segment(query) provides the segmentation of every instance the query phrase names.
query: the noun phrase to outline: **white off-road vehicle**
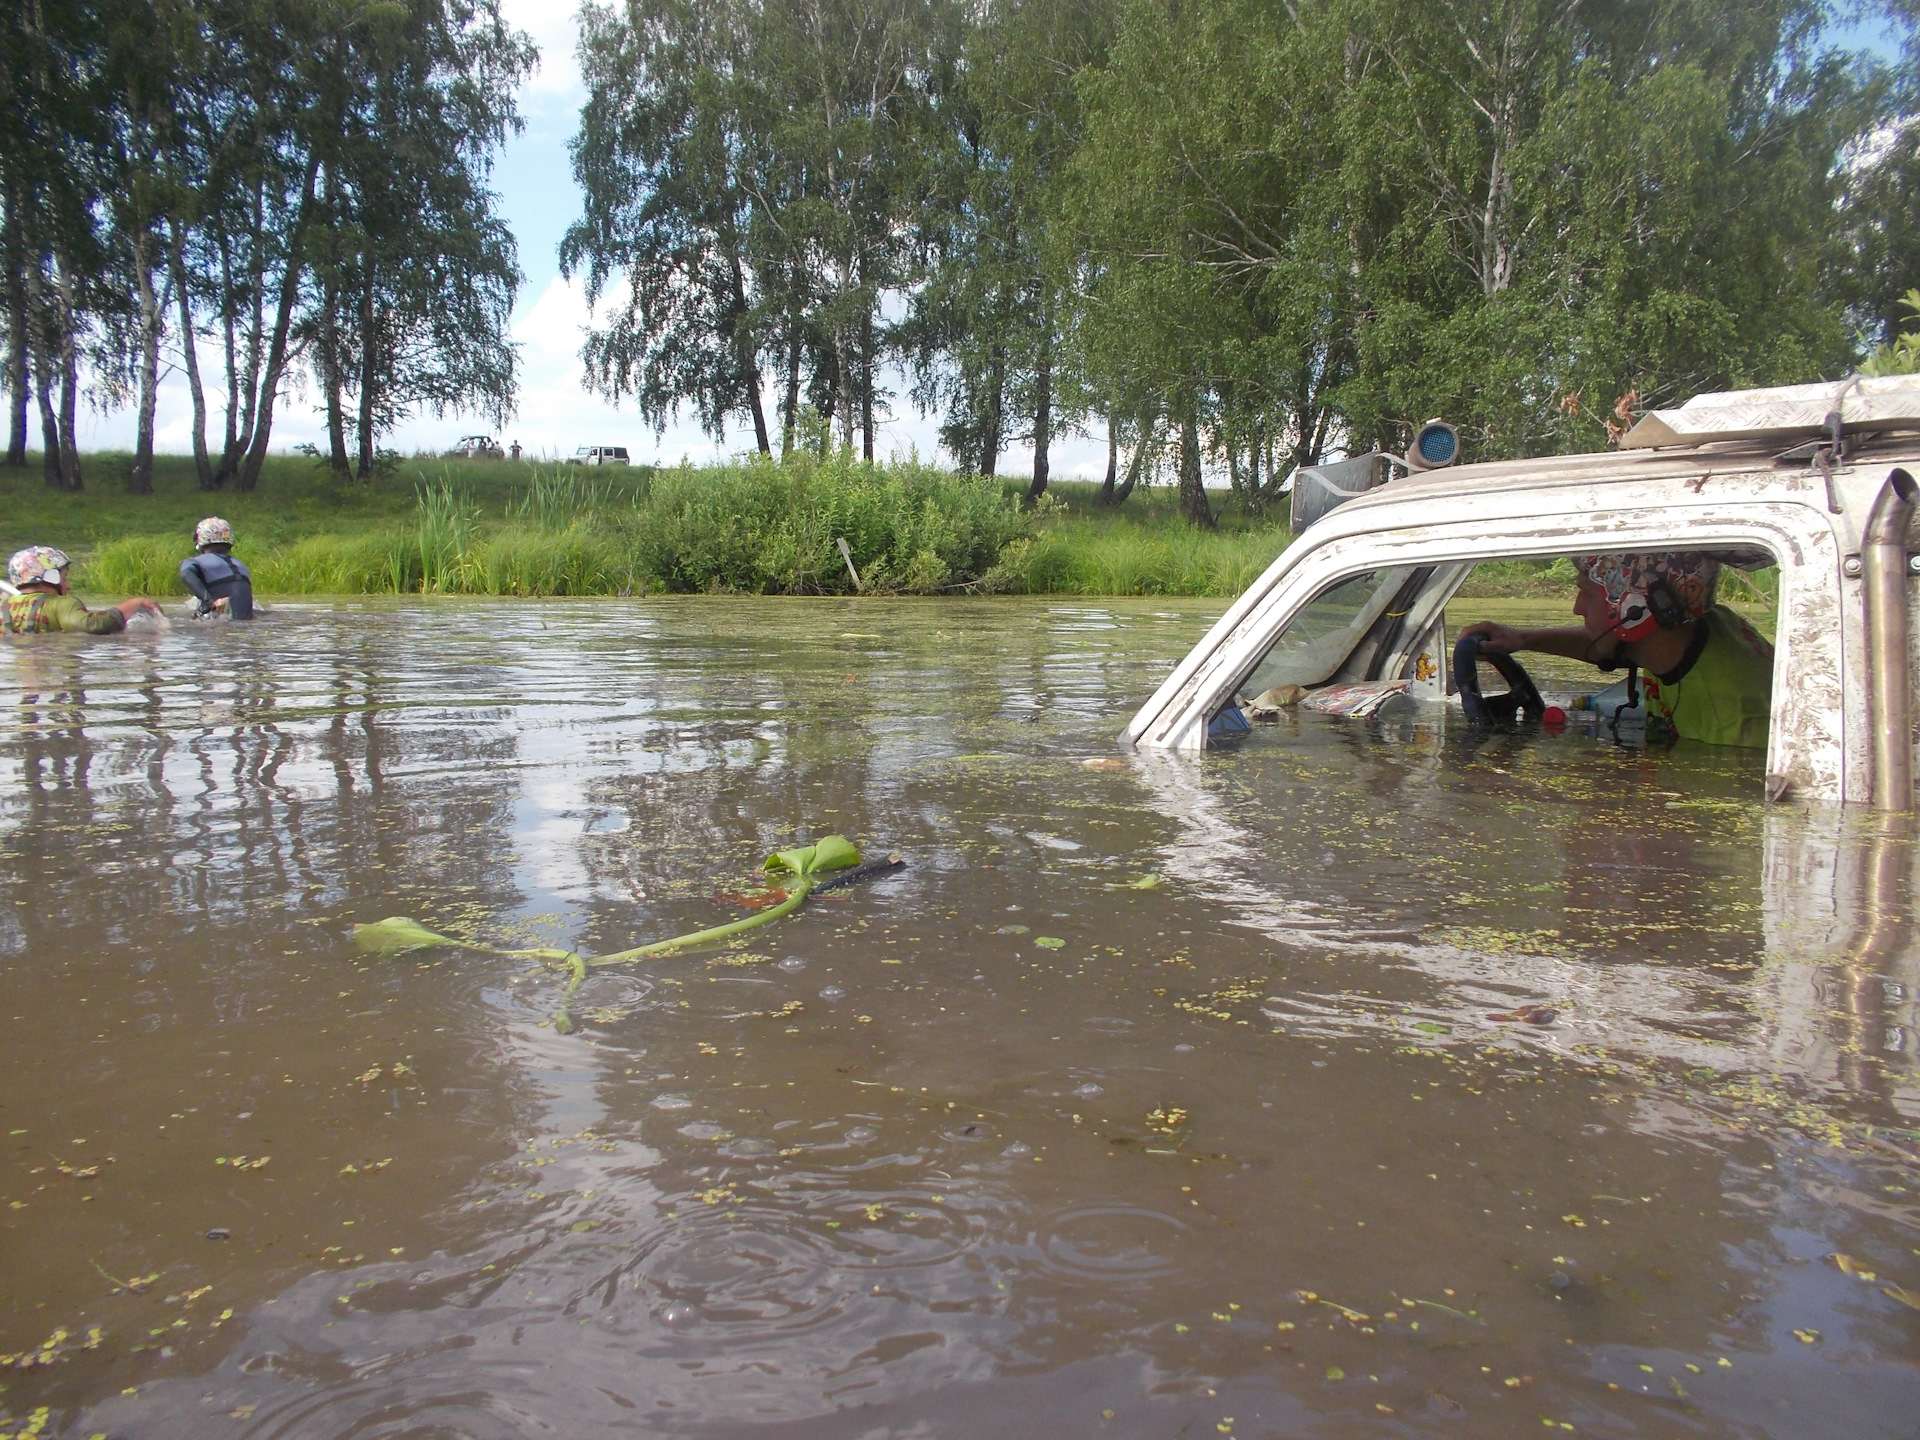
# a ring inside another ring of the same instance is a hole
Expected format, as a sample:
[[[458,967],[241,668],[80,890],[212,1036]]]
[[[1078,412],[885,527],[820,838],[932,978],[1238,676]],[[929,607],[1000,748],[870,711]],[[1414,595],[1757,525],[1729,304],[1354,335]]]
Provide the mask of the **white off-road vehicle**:
[[[1609,452],[1456,466],[1457,440],[1444,424],[1423,426],[1407,458],[1374,454],[1301,471],[1294,484],[1297,539],[1188,654],[1128,725],[1124,738],[1136,746],[1202,750],[1247,697],[1292,686],[1309,695],[1337,686],[1373,686],[1421,703],[1457,705],[1445,607],[1478,562],[1511,558],[1687,550],[1778,564],[1779,592],[1766,775],[1768,797],[1912,809],[1914,767],[1920,555],[1911,554],[1906,531],[1920,492],[1920,375],[1701,395],[1676,410],[1648,413]]]

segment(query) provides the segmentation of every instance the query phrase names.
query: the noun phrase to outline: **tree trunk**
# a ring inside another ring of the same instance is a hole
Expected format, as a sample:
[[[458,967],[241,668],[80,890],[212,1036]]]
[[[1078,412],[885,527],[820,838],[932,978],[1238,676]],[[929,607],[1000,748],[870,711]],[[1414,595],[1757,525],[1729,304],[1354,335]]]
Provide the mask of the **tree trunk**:
[[[1261,508],[1261,498],[1258,480],[1257,440],[1240,435],[1235,427],[1227,426],[1225,432],[1229,470],[1230,489],[1243,514],[1250,518],[1258,515]],[[1247,442],[1243,452],[1242,446],[1243,437]]]
[[[1152,427],[1154,422],[1142,423],[1140,436],[1133,455],[1130,460],[1125,480],[1115,492],[1110,503],[1115,506],[1122,505],[1142,478],[1153,439]]]
[[[329,469],[337,479],[351,478],[352,462],[347,452],[343,392],[343,380],[338,352],[337,331],[328,337],[324,362],[326,393],[326,414],[329,448]]]
[[[265,315],[265,270],[263,260],[254,266],[251,304],[246,345],[245,369],[241,389],[242,406],[235,450],[229,469],[230,474],[238,474],[251,447],[258,423],[261,394],[260,384],[266,328]]]
[[[59,465],[62,489],[76,493],[84,489],[81,463],[77,440],[77,409],[80,381],[76,338],[69,334],[62,336],[60,348],[60,440]]]
[[[1027,497],[1029,503],[1036,502],[1047,491],[1050,475],[1050,447],[1052,427],[1051,365],[1051,316],[1049,312],[1043,319],[1044,331],[1042,335],[1036,375],[1036,401],[1033,432],[1034,453],[1032,477]]]
[[[1195,418],[1190,414],[1182,418],[1179,487],[1179,504],[1182,515],[1191,523],[1208,529],[1215,528],[1216,524],[1203,484],[1199,434]]]
[[[208,452],[206,432],[206,402],[197,357],[197,345],[184,257],[184,230],[176,219],[170,222],[171,259],[179,323],[183,367],[188,381],[192,406],[192,440],[198,486],[203,492],[214,488],[214,475]]]
[[[996,474],[1000,448],[1004,427],[1005,354],[1002,346],[995,344],[990,350],[986,403],[981,425],[981,455],[979,474],[990,477]]]
[[[223,229],[217,231],[221,253],[222,275],[221,309],[223,330],[226,395],[222,457],[213,475],[212,488],[217,489],[223,486],[233,473],[239,449],[238,418],[241,401],[238,370],[236,298],[230,245]]]
[[[1117,436],[1113,417],[1110,413],[1107,419],[1107,465],[1102,485],[1097,496],[1097,503],[1107,507],[1115,504],[1115,489],[1117,481]]]
[[[330,279],[325,287],[320,340],[320,362],[329,446],[329,468],[336,478],[344,479],[350,476],[351,466],[346,446],[343,400],[343,360],[340,343],[339,310],[340,297],[336,283]]]
[[[783,405],[784,413],[782,458],[786,459],[792,452],[797,430],[802,337],[797,315],[791,316],[787,347],[786,387]]]
[[[54,276],[58,346],[57,357],[60,384],[58,441],[60,489],[78,493],[84,487],[77,441],[77,408],[80,385],[76,310],[69,268],[62,257],[56,254]]]
[[[854,410],[851,393],[854,382],[852,373],[850,347],[844,326],[836,325],[834,335],[836,419],[840,430],[842,448],[851,450],[853,444]]]
[[[215,482],[220,486],[239,472],[252,448],[260,411],[260,387],[265,331],[266,248],[263,192],[258,181],[254,193],[249,259],[248,298],[249,308],[244,380],[232,380],[234,355],[230,336],[229,347],[230,394],[228,424],[229,441]],[[239,406],[237,431],[234,423],[236,402]]]
[[[319,156],[310,156],[304,175],[300,203],[288,242],[273,331],[261,383],[253,441],[241,471],[237,488],[246,493],[256,488],[264,463],[270,438],[275,401],[285,367],[287,347],[294,309],[297,305],[304,259],[303,244],[312,212]]]
[[[357,438],[357,477],[365,481],[373,476],[376,457],[376,407],[379,388],[377,359],[379,342],[375,320],[375,268],[370,254],[365,260],[366,272],[361,288],[360,315],[361,354]]]
[[[870,311],[863,320],[862,330],[860,383],[862,415],[862,456],[870,464],[874,458],[874,426],[873,329],[872,316]]]
[[[128,481],[128,492],[141,495],[153,493],[153,455],[160,344],[167,297],[155,291],[154,279],[158,267],[152,250],[157,238],[150,232],[143,232],[135,238],[134,257],[140,314],[136,446]]]
[[[832,336],[835,365],[835,402],[843,449],[852,449],[855,418],[852,390],[855,380],[851,355],[852,343],[844,310],[852,285],[851,261],[842,261],[838,267],[838,283],[836,299],[842,312],[835,317]]]
[[[25,287],[12,228],[18,220],[12,220],[8,237],[5,275],[8,339],[6,386],[9,392],[9,439],[5,463],[10,467],[24,467],[26,463],[28,408],[31,385],[28,339],[28,312]]]
[[[741,384],[745,390],[754,427],[757,449],[762,456],[771,454],[769,432],[762,402],[758,347],[754,345],[747,320],[748,309],[742,268],[735,247],[729,246],[728,256],[733,308],[733,340]]]
[[[41,423],[44,483],[50,488],[61,489],[63,485],[60,463],[60,440],[58,422],[53,403],[52,366],[46,341],[45,318],[40,304],[32,306],[29,332],[34,376],[33,386]],[[30,279],[30,287],[37,292],[41,287]]]

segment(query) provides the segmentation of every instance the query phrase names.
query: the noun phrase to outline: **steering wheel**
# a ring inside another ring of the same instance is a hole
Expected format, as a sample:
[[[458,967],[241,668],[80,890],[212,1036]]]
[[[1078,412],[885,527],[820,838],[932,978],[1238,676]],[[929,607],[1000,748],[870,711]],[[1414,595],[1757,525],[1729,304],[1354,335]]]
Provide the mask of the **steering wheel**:
[[[1512,654],[1483,649],[1483,636],[1465,634],[1456,643],[1453,653],[1453,676],[1467,720],[1473,724],[1512,723],[1519,713],[1528,721],[1537,723],[1543,719],[1546,707],[1532,679]],[[1481,691],[1477,664],[1483,659],[1506,681],[1507,693],[1484,697]]]

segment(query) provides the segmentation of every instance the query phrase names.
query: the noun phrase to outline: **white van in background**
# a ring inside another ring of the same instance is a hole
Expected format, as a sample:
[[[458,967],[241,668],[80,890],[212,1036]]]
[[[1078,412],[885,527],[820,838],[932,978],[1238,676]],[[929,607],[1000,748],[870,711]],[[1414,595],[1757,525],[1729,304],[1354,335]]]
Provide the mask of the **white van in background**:
[[[580,446],[567,463],[585,465],[630,465],[630,460],[626,446]]]

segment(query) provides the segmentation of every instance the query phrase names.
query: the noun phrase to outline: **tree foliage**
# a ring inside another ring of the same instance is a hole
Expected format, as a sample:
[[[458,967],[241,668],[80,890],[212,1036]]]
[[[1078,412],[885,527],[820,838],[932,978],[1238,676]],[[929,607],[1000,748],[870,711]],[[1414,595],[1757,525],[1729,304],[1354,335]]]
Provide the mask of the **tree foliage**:
[[[1482,457],[1592,446],[1618,395],[1663,403],[1702,390],[1844,373],[1857,351],[1833,271],[1846,218],[1845,146],[1884,115],[1884,76],[1817,45],[1819,13],[1780,3],[1729,8],[1680,0],[1576,6],[1562,1],[1332,0],[1286,8],[1248,0],[1220,8],[1128,4],[1111,66],[1087,78],[1090,118],[1075,200],[1090,259],[1084,339],[1089,365],[1119,391],[1201,416],[1225,452],[1277,435],[1281,451],[1268,479],[1337,447],[1399,443],[1427,415],[1445,414]]]
[[[485,183],[492,154],[516,120],[511,96],[535,57],[529,43],[503,25],[496,0],[32,0],[0,21],[0,177],[12,426],[9,459],[23,463],[28,397],[38,398],[50,484],[80,486],[74,423],[84,373],[91,372],[102,404],[133,396],[140,416],[132,488],[148,485],[163,337],[171,340],[194,404],[194,448],[203,487],[255,485],[270,442],[276,405],[302,365],[310,363],[327,406],[336,467],[346,468],[342,402],[355,395],[362,474],[378,433],[416,406],[507,409],[514,394],[514,360],[504,329],[519,271]],[[218,455],[210,443],[202,331],[209,331],[226,399]]]
[[[575,150],[589,202],[567,250],[599,295],[624,282],[628,298],[587,349],[601,388],[637,394],[656,425],[688,403],[711,431],[756,405],[763,371],[788,366],[788,424],[803,386],[851,443],[855,408],[870,414],[874,358],[890,350],[959,463],[991,472],[1011,440],[1033,443],[1037,496],[1055,429],[1104,417],[1113,473],[1170,468],[1197,523],[1211,521],[1200,461],[1221,463],[1249,509],[1270,501],[1293,467],[1337,449],[1398,444],[1428,414],[1454,419],[1476,455],[1535,453],[1603,442],[1618,397],[1662,404],[1698,390],[1843,374],[1897,320],[1896,298],[1915,284],[1912,72],[1829,44],[1830,11],[1807,0],[1492,0],[1226,0],[1201,7],[1172,0],[725,0],[631,0],[593,10],[586,50],[592,91]],[[1908,0],[1877,12],[1910,41]]]

